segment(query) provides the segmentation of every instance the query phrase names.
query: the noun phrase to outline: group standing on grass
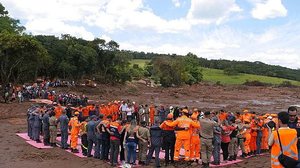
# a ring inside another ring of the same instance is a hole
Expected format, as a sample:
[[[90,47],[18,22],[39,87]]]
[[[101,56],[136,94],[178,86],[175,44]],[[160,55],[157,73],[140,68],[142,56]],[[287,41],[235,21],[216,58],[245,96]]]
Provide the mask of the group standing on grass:
[[[239,157],[245,158],[258,155],[269,151],[269,146],[274,146],[271,151],[272,159],[272,167],[280,167],[278,160],[274,159],[280,153],[278,146],[277,134],[274,131],[279,129],[280,136],[284,150],[285,148],[290,147],[289,153],[293,158],[298,159],[298,152],[299,146],[295,129],[299,132],[300,126],[297,117],[297,107],[292,107],[286,112],[288,121],[282,119],[282,113],[276,114],[269,114],[259,115],[248,110],[233,113],[222,110],[218,111],[210,111],[202,112],[196,108],[164,106],[146,105],[138,105],[137,103],[128,101],[113,101],[99,106],[94,104],[84,106],[82,105],[75,107],[68,103],[65,108],[56,102],[51,105],[33,107],[28,110],[28,134],[31,139],[41,142],[39,138],[41,133],[43,136],[43,141],[45,145],[56,146],[58,132],[61,137],[61,149],[71,149],[72,152],[78,153],[78,139],[81,138],[81,151],[83,155],[94,158],[109,161],[112,166],[117,166],[121,162],[133,165],[148,165],[151,161],[153,153],[155,153],[155,167],[161,167],[159,156],[161,149],[165,151],[165,165],[180,163],[194,165],[201,164],[205,167],[209,167],[210,164],[217,165],[235,160]],[[290,128],[285,130],[282,124],[287,124]],[[179,155],[182,148],[184,149],[184,156]],[[288,138],[296,138],[289,141],[285,135],[290,135]],[[238,150],[242,150],[241,155],[238,155]],[[70,146],[68,143],[68,137],[70,137]],[[220,156],[221,152],[223,156],[222,161]],[[92,156],[92,150],[95,150]]]

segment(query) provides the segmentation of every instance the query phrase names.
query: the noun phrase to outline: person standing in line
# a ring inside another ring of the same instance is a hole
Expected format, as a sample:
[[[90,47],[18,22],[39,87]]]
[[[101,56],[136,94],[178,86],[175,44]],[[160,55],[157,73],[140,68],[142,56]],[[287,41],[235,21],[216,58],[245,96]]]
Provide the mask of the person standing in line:
[[[41,113],[41,109],[40,107],[36,109],[33,113],[33,141],[34,139],[37,143],[41,143],[40,136],[41,131],[42,119]]]
[[[68,127],[69,119],[67,115],[66,114],[67,111],[65,110],[63,110],[62,115],[58,118],[57,123],[58,125],[59,123],[61,134],[61,148],[64,149],[68,149],[68,142],[67,144],[68,138]]]
[[[110,123],[107,127],[107,131],[109,132],[110,136],[110,162],[113,167],[118,165],[118,157],[120,145],[121,132],[122,132],[121,120],[119,119],[118,119],[115,121]]]
[[[161,146],[162,146],[162,130],[159,126],[160,122],[160,119],[158,118],[156,118],[153,126],[150,127],[150,147],[146,162],[146,164],[147,166],[152,158],[152,157],[155,150],[155,166],[157,167],[161,167],[160,164],[159,154]]]
[[[138,160],[140,165],[144,165],[146,161],[148,146],[149,141],[150,143],[150,132],[148,128],[146,126],[146,121],[142,121],[141,123],[141,127],[139,127],[137,134],[138,139],[139,139],[138,143],[139,151],[138,156]]]
[[[166,122],[171,123],[173,122],[173,114],[171,113],[170,112],[167,116],[167,117],[166,121],[161,124],[160,127],[163,131],[163,142],[162,146],[165,151],[165,166],[167,166],[171,163],[172,165],[174,162],[174,153],[176,138],[175,132],[175,128],[174,127],[166,126],[168,125],[164,123]]]
[[[95,115],[93,115],[90,117],[90,121],[88,121],[86,128],[87,134],[88,148],[87,153],[87,157],[92,157],[91,153],[92,151],[92,149],[95,143],[96,146],[96,136],[95,132],[96,128],[96,119],[97,119]]]
[[[81,122],[80,133],[81,140],[81,144],[82,154],[85,156],[87,156],[87,152],[88,148],[87,131],[87,125],[89,118],[86,118],[85,120]],[[88,157],[92,157],[90,156],[88,156]]]
[[[272,131],[270,127],[267,124],[267,126],[269,130],[269,138],[268,145],[271,146],[271,167],[274,168],[283,168],[283,164],[282,166],[278,159],[278,158],[282,153],[283,151],[283,154],[296,160],[298,160],[298,156],[297,143],[298,140],[297,135],[297,131],[288,127],[289,118],[289,114],[286,112],[279,112],[278,115],[278,124],[279,128],[278,130]],[[298,167],[298,165],[296,166],[292,166],[294,167]]]
[[[219,126],[214,126],[213,139],[213,150],[212,152],[214,161],[210,164],[216,165],[220,165],[220,158],[221,142],[221,134],[222,128],[218,125]],[[219,120],[217,116],[213,116],[212,120],[216,122],[217,123],[219,123]],[[215,115],[215,112],[212,112],[213,115]]]
[[[95,124],[96,124],[95,132],[96,136],[95,150],[94,154],[94,158],[99,159],[100,159],[101,153],[102,136],[101,129],[100,131],[101,127],[101,125],[100,124],[103,119],[104,115],[103,117],[103,114],[99,114],[99,118],[96,122]]]
[[[298,140],[297,144],[298,154],[299,162],[300,160],[300,151],[299,153],[300,149],[300,118],[296,116],[298,116],[297,108],[294,106],[292,106],[288,108],[289,119],[289,123],[288,124],[289,128],[291,128],[296,129],[297,133]]]
[[[78,135],[80,130],[81,124],[80,124],[78,119],[79,113],[77,110],[74,114],[74,116],[69,122],[69,124],[68,124],[71,129],[71,152],[74,153],[79,153],[78,148],[77,150],[78,140]]]
[[[205,111],[207,112],[204,112],[204,118],[200,120],[201,129],[200,130],[201,144],[200,151],[201,149],[201,154],[202,164],[204,168],[210,167],[209,166],[209,164],[211,157],[213,149],[212,143],[214,135],[214,127],[218,127],[218,123],[212,120],[211,119],[211,114],[209,111]]]
[[[50,128],[49,126],[50,134],[50,143],[52,147],[56,147],[56,143],[57,131],[57,120],[55,116],[55,113],[53,112],[51,112],[50,118],[49,121]]]
[[[44,132],[43,141],[45,146],[50,146],[50,133],[49,126],[50,128],[49,119],[50,118],[49,115],[50,111],[48,109],[43,116],[42,118],[43,128],[43,134]]]
[[[139,127],[137,125],[136,120],[131,120],[130,124],[127,128],[125,134],[123,143],[126,143],[127,155],[127,163],[129,164],[136,165],[136,152],[138,140],[137,136],[137,132]]]

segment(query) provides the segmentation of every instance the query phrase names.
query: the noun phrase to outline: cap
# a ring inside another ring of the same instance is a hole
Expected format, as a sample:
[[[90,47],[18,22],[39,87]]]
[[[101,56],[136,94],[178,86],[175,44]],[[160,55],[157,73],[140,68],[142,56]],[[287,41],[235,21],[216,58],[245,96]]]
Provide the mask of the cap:
[[[248,110],[243,110],[244,113],[248,113],[250,111]]]
[[[75,115],[79,115],[80,114],[77,110],[74,114]]]
[[[249,122],[250,124],[250,120],[248,119],[244,119],[244,122]]]
[[[171,109],[173,109],[173,106],[168,107]]]
[[[167,115],[167,119],[173,119],[173,115],[174,114],[170,113]]]
[[[266,117],[271,120],[274,118],[271,116]]]

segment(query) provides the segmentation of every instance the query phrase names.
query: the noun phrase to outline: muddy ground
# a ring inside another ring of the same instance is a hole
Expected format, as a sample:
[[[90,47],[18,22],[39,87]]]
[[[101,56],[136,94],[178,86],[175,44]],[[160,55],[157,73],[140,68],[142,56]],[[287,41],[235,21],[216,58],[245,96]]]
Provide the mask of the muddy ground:
[[[270,112],[278,112],[282,110],[286,110],[290,105],[296,104],[300,104],[300,88],[283,88],[261,87],[231,86],[217,86],[206,84],[202,84],[191,86],[186,86],[179,88],[171,88],[167,89],[159,88],[152,88],[139,84],[128,84],[130,85],[114,86],[103,85],[96,88],[87,88],[83,87],[77,88],[61,88],[57,90],[87,94],[92,99],[98,102],[106,102],[110,100],[121,99],[130,99],[139,103],[150,103],[161,104],[196,107],[205,110],[213,110],[225,109],[229,111],[240,111],[244,108],[248,108],[253,111],[261,113]],[[0,168],[25,168],[29,167],[36,168],[63,168],[70,167],[74,168],[105,167],[110,167],[107,163],[90,158],[79,158],[58,148],[40,150],[29,145],[22,139],[16,136],[15,133],[26,131],[26,109],[32,104],[28,102],[20,104],[16,103],[6,104],[0,103]],[[270,155],[255,157],[245,160],[238,164],[232,165],[229,167],[242,167],[246,168],[253,167],[270,167]]]

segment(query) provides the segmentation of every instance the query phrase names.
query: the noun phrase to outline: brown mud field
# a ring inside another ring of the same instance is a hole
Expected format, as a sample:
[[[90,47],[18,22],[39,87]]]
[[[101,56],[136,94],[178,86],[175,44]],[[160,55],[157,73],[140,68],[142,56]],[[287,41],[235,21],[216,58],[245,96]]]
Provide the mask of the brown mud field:
[[[202,84],[191,86],[184,86],[180,88],[153,88],[140,84],[129,84],[116,86],[102,85],[95,88],[80,87],[74,88],[60,88],[56,90],[78,93],[83,93],[95,101],[100,103],[114,100],[129,99],[142,104],[148,104],[153,103],[158,105],[161,104],[167,105],[196,107],[205,110],[217,110],[224,109],[228,111],[240,111],[245,108],[261,113],[272,112],[278,112],[286,109],[291,105],[300,104],[300,88],[283,88],[261,87],[235,86],[217,86],[206,84]],[[26,132],[27,127],[26,122],[26,110],[31,105],[30,101],[22,104],[14,103],[6,104],[0,103],[0,168],[53,168],[65,168],[70,167],[75,168],[110,167],[107,163],[91,158],[80,158],[64,151],[59,148],[49,149],[37,149],[29,145],[22,139],[15,135],[20,132]],[[270,155],[266,155],[247,159],[242,162],[228,166],[231,167],[249,168],[252,167],[259,168],[270,167]],[[168,167],[182,167],[182,165]]]

